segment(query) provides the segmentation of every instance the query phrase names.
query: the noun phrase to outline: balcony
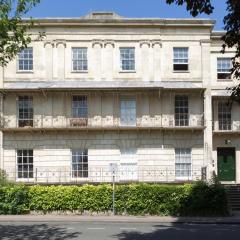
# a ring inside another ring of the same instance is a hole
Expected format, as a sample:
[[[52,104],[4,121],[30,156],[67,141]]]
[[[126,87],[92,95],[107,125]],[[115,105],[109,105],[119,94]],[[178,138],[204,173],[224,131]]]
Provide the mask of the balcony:
[[[56,116],[58,117],[36,115],[33,119],[29,119],[23,122],[14,117],[10,116],[6,116],[2,118],[1,122],[1,129],[4,131],[24,131],[29,130],[33,131],[44,130],[59,130],[63,129],[72,130],[117,130],[140,129],[156,129],[195,130],[200,130],[205,127],[203,114],[188,114],[183,116],[179,116],[172,114],[163,114],[159,115],[152,116],[148,115],[144,115],[135,119],[135,121],[131,121],[130,123],[121,121],[120,118],[111,116],[104,116],[106,117],[97,116],[86,118],[70,118],[62,116]]]
[[[221,121],[221,122],[217,120],[213,122],[213,132],[216,133],[220,133],[221,135],[221,133],[225,134],[224,133],[228,134],[231,133],[235,133],[239,134],[240,130],[240,121],[230,120],[232,121]]]

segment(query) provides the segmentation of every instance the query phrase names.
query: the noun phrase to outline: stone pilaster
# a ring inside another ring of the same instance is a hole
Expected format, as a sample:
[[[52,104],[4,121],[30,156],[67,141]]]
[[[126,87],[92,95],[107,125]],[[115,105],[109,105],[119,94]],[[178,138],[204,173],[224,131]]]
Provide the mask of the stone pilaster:
[[[211,74],[210,76],[211,71],[210,66],[211,66],[210,61],[211,60],[210,53],[210,40],[202,40],[201,43],[201,56],[202,54],[201,67],[202,77],[203,87],[206,89],[204,93],[204,118],[206,129],[205,127],[204,134],[204,159],[205,163],[203,164],[208,167],[207,168],[208,179],[210,179],[212,175],[213,171],[215,171],[217,166],[217,164],[213,161],[212,152],[213,143],[212,122],[212,107],[211,86]]]

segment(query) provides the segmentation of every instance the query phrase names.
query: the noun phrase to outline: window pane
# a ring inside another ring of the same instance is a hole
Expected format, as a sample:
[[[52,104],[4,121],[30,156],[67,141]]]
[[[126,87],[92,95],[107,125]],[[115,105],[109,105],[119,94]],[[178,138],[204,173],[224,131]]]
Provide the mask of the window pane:
[[[19,127],[29,126],[33,126],[33,103],[32,105],[33,98],[30,96],[19,96],[18,101],[18,111]]]
[[[87,48],[72,48],[72,65],[73,71],[86,71],[88,69],[87,52]]]
[[[231,130],[232,126],[231,113],[231,104],[223,101],[218,103],[218,116],[219,126],[219,130]]]
[[[88,116],[88,109],[87,100],[87,96],[73,96],[72,99],[72,117],[75,118],[87,118]]]
[[[134,126],[136,125],[136,100],[134,99],[128,99],[124,100],[121,100],[120,103],[120,115],[121,125],[125,125]]]
[[[25,149],[23,150],[17,150],[17,164],[18,178],[33,178],[33,150],[29,150]]]
[[[33,70],[33,48],[29,47],[30,48],[23,49],[20,53],[19,51],[18,58],[18,69],[21,70],[30,71],[28,70]]]
[[[173,50],[173,62],[177,64],[178,63],[182,64],[183,63],[188,63],[188,48],[186,47],[174,47]]]
[[[188,126],[189,124],[189,116],[188,111],[189,113],[188,102],[188,96],[177,96],[179,95],[175,96],[175,126]]]
[[[120,55],[121,69],[124,70],[135,70],[135,48],[120,48]]]
[[[88,150],[84,149],[86,150],[72,150],[72,177],[75,178],[79,177],[83,178],[87,178],[88,176]]]
[[[191,177],[191,149],[189,148],[178,148],[176,149],[175,150],[175,176],[178,177]]]
[[[227,73],[231,72],[232,65],[231,58],[218,58],[217,61],[217,72],[220,73]]]

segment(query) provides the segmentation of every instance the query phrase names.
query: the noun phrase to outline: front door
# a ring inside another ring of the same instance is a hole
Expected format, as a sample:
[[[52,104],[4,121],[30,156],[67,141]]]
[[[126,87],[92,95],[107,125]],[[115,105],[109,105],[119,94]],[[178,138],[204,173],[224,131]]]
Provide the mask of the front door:
[[[218,177],[220,181],[235,181],[236,177],[235,160],[235,148],[217,148],[218,169]]]

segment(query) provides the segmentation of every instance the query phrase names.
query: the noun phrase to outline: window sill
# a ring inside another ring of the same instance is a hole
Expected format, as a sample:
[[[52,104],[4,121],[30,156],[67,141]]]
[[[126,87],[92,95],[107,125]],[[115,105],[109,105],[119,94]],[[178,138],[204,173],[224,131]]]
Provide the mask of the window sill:
[[[34,178],[18,178],[17,177],[16,182],[34,182]]]
[[[183,71],[179,70],[173,70],[173,73],[190,73],[190,71],[188,70],[181,70]]]
[[[71,181],[73,182],[80,181],[89,181],[89,177],[71,177]]]
[[[28,70],[19,70],[15,73],[21,73],[25,74],[23,73],[30,74],[34,73],[34,71],[32,70],[26,71]]]
[[[84,70],[82,71],[71,71],[71,73],[79,73],[84,74],[88,73],[88,70]]]
[[[233,80],[234,79],[217,79],[218,82],[222,82],[226,81],[229,82]]]
[[[136,70],[120,70],[119,73],[136,73]]]
[[[192,181],[192,176],[188,176],[190,177],[175,177],[176,181]]]

